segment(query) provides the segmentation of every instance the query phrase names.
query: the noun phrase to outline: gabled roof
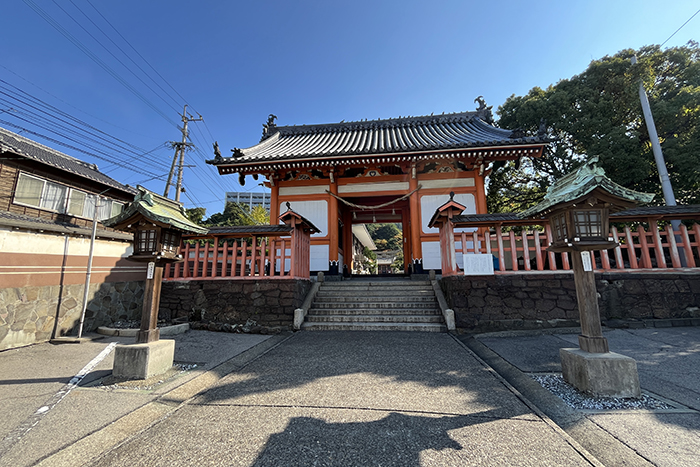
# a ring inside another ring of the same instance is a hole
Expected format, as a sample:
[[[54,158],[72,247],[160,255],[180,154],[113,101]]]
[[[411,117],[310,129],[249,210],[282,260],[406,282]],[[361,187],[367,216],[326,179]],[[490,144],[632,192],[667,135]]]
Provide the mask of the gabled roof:
[[[549,211],[552,206],[573,201],[586,195],[597,189],[605,191],[623,200],[637,204],[650,202],[653,198],[654,194],[638,192],[624,187],[614,182],[607,177],[603,169],[597,166],[598,157],[594,156],[576,170],[556,181],[547,191],[546,195],[540,203],[520,214],[521,218],[540,216]]]
[[[10,152],[24,157],[27,159],[100,183],[106,186],[118,189],[126,193],[136,193],[136,189],[124,185],[99,171],[96,165],[87,163],[43,145],[3,128],[0,128],[0,152]]]
[[[234,149],[233,157],[220,157],[206,162],[214,165],[231,167],[322,158],[329,159],[352,155],[377,155],[417,153],[502,146],[514,146],[532,144],[543,144],[549,141],[545,136],[525,137],[521,133],[498,128],[486,122],[487,118],[481,111],[447,114],[328,124],[277,127],[272,123],[266,126],[268,133],[260,143],[246,149]]]
[[[143,187],[138,186],[138,193],[133,202],[128,205],[119,215],[103,221],[103,224],[110,227],[118,228],[122,227],[133,218],[140,215],[152,221],[160,223],[187,233],[197,233],[201,234],[205,233],[209,230],[192,222],[186,217],[182,204],[151,192]]]

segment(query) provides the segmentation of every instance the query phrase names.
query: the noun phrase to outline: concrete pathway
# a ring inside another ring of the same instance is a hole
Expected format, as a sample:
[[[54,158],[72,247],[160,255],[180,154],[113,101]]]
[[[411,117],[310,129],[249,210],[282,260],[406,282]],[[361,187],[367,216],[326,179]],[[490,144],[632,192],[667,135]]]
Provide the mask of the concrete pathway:
[[[642,391],[669,401],[676,405],[677,409],[649,411],[632,410],[591,412],[585,413],[574,411],[529,378],[526,374],[560,372],[559,347],[577,347],[577,329],[565,334],[547,335],[523,332],[497,333],[462,339],[500,373],[607,466],[646,465],[677,467],[692,467],[700,465],[700,358],[700,327],[678,327],[659,329],[613,330],[605,333],[612,351],[636,358]]]
[[[120,390],[114,391],[89,387],[90,383],[111,374],[114,352],[108,352],[115,342],[132,343],[134,338],[104,338],[96,335],[90,336],[96,339],[78,344],[41,344],[0,352],[0,466],[22,467],[34,465],[43,460],[46,465],[61,465],[59,453],[70,451],[76,443],[83,442],[115,425],[115,421],[137,414],[146,426],[169,412],[159,407],[149,407],[152,403],[228,360],[265,341],[269,336],[214,333],[203,331],[191,331],[176,337],[175,362],[198,364],[195,369],[152,391]],[[121,432],[102,442],[92,444],[88,454],[97,454],[128,436],[138,424],[130,423],[120,427]],[[64,465],[78,466],[90,460],[90,455],[84,454],[74,455],[65,456],[72,460]],[[94,364],[79,382],[75,377],[92,362]]]
[[[307,332],[296,334],[243,367],[222,378],[209,389],[178,408],[173,414],[97,460],[95,466],[310,466],[453,466],[466,465],[581,466],[600,465],[545,416],[538,415],[501,379],[449,334],[385,332]]]

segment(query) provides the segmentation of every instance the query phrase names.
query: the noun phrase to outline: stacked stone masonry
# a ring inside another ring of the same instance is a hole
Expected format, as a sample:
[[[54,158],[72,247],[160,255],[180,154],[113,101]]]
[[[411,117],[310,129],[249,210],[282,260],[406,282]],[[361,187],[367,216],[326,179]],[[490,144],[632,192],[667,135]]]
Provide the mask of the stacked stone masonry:
[[[277,327],[292,326],[294,310],[302,305],[306,296],[311,288],[311,280],[207,280],[163,281],[159,314],[159,318],[168,320],[182,318],[186,318],[193,321],[201,320],[219,323],[243,324],[251,320],[262,326]]]
[[[577,325],[579,316],[573,274],[561,273],[557,274],[522,274],[485,276],[452,276],[441,279],[440,283],[449,305],[454,310],[457,327],[472,330],[499,330],[523,328],[535,328]],[[601,320],[662,320],[692,318],[700,318],[700,273],[599,273],[596,278]]]
[[[8,288],[0,289],[0,350],[46,341],[52,338],[77,332],[82,308],[84,285],[78,285]],[[140,319],[144,289],[143,281],[124,282],[94,284],[90,286],[83,330],[88,333],[100,326],[107,325],[119,320],[127,320]]]

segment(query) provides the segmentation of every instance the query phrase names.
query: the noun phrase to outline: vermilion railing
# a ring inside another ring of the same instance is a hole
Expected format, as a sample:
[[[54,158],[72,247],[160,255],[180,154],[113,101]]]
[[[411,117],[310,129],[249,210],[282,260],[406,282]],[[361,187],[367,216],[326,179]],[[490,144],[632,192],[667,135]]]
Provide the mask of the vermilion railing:
[[[290,209],[281,218],[287,225],[247,226],[213,227],[204,235],[184,235],[180,251],[183,257],[181,262],[170,264],[165,267],[164,280],[213,279],[310,278],[310,234],[317,231],[314,226]]]
[[[293,244],[292,238],[262,238],[253,236],[246,239],[236,238],[217,238],[213,240],[196,241],[184,244],[181,249],[184,261],[166,266],[164,279],[213,279],[217,278],[254,279],[263,277],[282,278],[309,277],[308,252],[308,242],[302,242],[301,246]]]
[[[619,231],[613,226],[611,230],[612,237],[620,245],[613,249],[593,252],[596,270],[622,270],[691,268],[700,267],[700,224],[695,224],[689,228],[682,224],[679,230],[674,232],[669,224],[664,228],[658,228],[656,222],[650,222],[648,231],[640,224],[634,231],[629,227],[625,227]],[[494,255],[494,271],[504,273],[522,271],[546,271],[567,270],[571,268],[568,253],[554,253],[545,251],[553,238],[548,224],[543,232],[535,231],[516,233],[512,230],[508,232],[502,232],[500,228],[496,228],[494,233],[454,232],[455,246],[454,250],[457,257],[462,253],[478,253]],[[443,270],[443,275],[460,274],[461,270],[447,271]],[[441,245],[442,251],[446,251],[445,246]],[[441,234],[441,244],[445,241]],[[684,267],[681,258],[685,259]]]

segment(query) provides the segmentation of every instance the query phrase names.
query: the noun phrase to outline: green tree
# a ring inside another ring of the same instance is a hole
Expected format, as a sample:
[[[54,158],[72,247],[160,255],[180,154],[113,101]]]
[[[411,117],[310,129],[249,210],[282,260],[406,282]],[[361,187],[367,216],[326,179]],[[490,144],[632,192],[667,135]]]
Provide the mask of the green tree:
[[[368,224],[367,228],[379,251],[394,250],[402,249],[403,235],[397,224],[391,223],[379,223],[377,224]]]
[[[241,203],[231,202],[227,202],[223,212],[212,214],[203,224],[207,226],[229,226],[252,225],[256,225],[255,221],[247,205]]]
[[[206,208],[200,207],[193,208],[185,208],[185,212],[189,220],[199,225],[203,225],[203,219],[206,213]]]
[[[552,181],[574,169],[590,156],[599,156],[601,165],[611,179],[631,189],[658,193],[655,203],[663,203],[658,175],[639,99],[638,88],[641,79],[646,88],[677,200],[683,204],[700,203],[700,48],[695,41],[683,46],[663,50],[658,46],[647,46],[637,50],[628,49],[592,62],[584,72],[544,89],[535,87],[524,96],[510,96],[498,110],[500,127],[511,129],[521,128],[531,135],[537,133],[544,119],[546,130],[554,139],[548,152],[540,158],[535,158],[519,167],[513,163],[494,165],[489,181],[488,198],[490,212],[520,211],[539,201]],[[631,66],[631,57],[638,56],[638,64]]]
[[[258,205],[251,210],[250,215],[251,218],[256,225],[268,225],[270,222],[270,215],[268,211],[262,206]]]

